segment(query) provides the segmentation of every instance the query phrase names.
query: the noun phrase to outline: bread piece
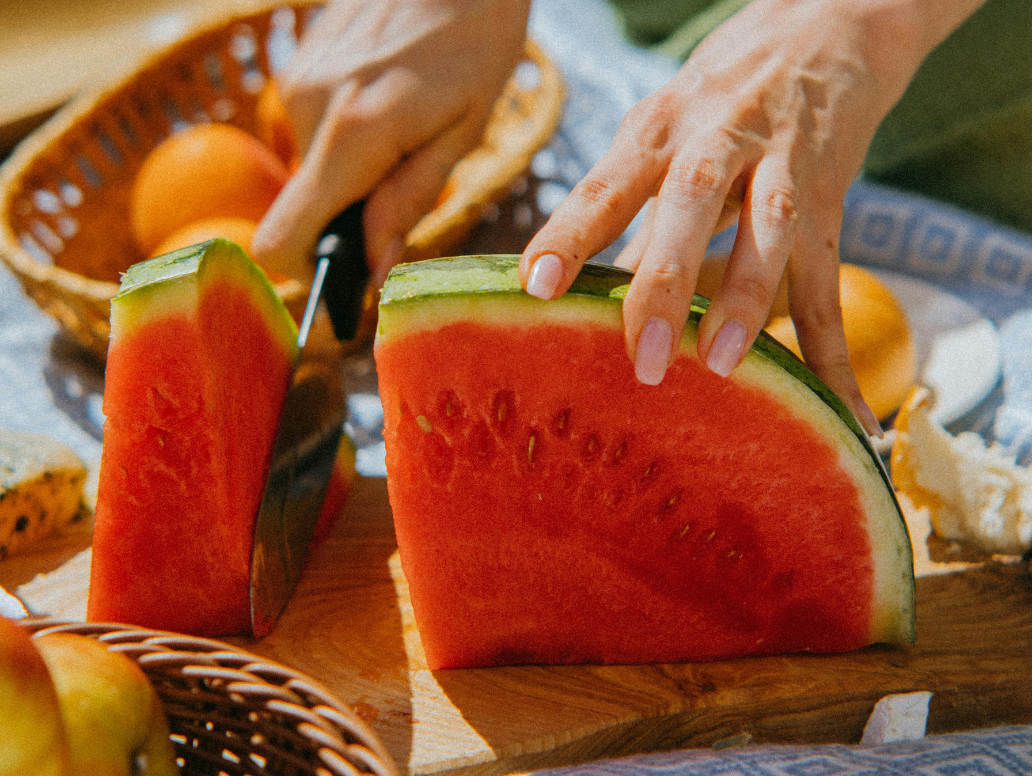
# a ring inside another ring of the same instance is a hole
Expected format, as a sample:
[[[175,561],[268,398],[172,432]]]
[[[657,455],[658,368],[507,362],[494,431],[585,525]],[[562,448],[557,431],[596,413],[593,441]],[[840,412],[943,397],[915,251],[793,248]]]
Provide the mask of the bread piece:
[[[83,518],[88,512],[83,503],[83,488],[87,473],[86,466],[73,450],[61,443],[43,435],[0,429],[0,560],[29,548],[58,529]]]
[[[892,449],[892,475],[894,486],[918,507],[927,507],[933,528],[940,538],[956,542],[964,547],[1004,555],[1019,555],[1032,548],[1032,471],[1017,465],[1014,457],[996,443],[987,446],[981,437],[970,431],[953,436],[931,417],[932,395],[926,388],[914,388],[904,402],[896,419],[897,436]]]

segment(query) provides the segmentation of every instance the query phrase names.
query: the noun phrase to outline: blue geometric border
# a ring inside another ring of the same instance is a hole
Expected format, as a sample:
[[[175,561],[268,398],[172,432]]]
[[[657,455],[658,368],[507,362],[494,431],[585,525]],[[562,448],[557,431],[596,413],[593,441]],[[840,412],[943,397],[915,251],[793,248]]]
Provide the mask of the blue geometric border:
[[[750,746],[716,752],[709,750],[683,750],[634,756],[593,762],[584,765],[537,771],[536,776],[698,776],[1026,776],[1032,773],[1032,727],[1007,727],[988,730],[927,737],[921,740],[892,743],[874,747],[832,745],[808,747],[794,746]]]
[[[1018,310],[1032,306],[1032,236],[997,224],[959,209],[914,195],[860,180],[854,183],[846,194],[839,255],[842,261],[891,270],[929,282],[968,302],[997,324]],[[710,247],[711,254],[727,252],[733,243],[734,231],[730,230],[715,237]]]

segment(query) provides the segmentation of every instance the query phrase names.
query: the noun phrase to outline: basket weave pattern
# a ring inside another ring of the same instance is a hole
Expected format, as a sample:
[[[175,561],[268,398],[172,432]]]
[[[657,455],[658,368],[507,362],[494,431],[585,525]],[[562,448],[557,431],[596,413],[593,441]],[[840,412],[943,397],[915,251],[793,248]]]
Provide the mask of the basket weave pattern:
[[[159,52],[118,83],[80,96],[24,141],[0,169],[0,255],[19,278],[28,294],[75,340],[100,359],[106,358],[110,301],[117,291],[120,273],[142,258],[131,235],[128,206],[132,183],[147,154],[166,136],[188,124],[210,121],[228,122],[253,133],[257,130],[256,106],[261,88],[287,62],[301,33],[319,10],[318,2],[275,5],[217,22]],[[552,64],[529,42],[526,58],[497,104],[481,145],[457,165],[446,187],[447,197],[410,232],[405,261],[435,256],[454,248],[482,216],[485,208],[502,197],[555,129],[562,103],[562,83]],[[276,287],[289,306],[306,291],[291,280]]]
[[[35,636],[55,632],[74,633],[95,638],[113,651],[121,652],[138,662],[164,703],[180,768],[184,776],[261,776],[353,776],[370,773],[374,776],[398,776],[398,770],[381,743],[362,720],[324,688],[301,673],[214,640],[110,624],[76,623],[40,619],[24,623]]]

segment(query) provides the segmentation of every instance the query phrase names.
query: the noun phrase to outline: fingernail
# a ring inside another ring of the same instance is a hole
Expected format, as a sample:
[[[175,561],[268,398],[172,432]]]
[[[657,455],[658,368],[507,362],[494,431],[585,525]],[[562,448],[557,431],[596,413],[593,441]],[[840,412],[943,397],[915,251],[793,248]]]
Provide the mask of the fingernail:
[[[640,383],[650,385],[658,385],[665,375],[673,342],[672,327],[665,319],[654,317],[649,319],[640,334],[635,354],[635,374]]]
[[[707,368],[723,377],[727,377],[735,368],[741,359],[747,336],[747,329],[743,322],[735,318],[731,318],[724,322],[712,343],[707,358]]]
[[[861,399],[858,406],[859,415],[859,419],[862,425],[868,433],[870,435],[879,439],[884,439],[884,432],[876,416],[873,411],[866,402]]]
[[[544,254],[537,259],[530,270],[526,289],[528,293],[536,297],[547,300],[554,296],[562,278],[563,270],[562,263],[558,256],[551,254]]]

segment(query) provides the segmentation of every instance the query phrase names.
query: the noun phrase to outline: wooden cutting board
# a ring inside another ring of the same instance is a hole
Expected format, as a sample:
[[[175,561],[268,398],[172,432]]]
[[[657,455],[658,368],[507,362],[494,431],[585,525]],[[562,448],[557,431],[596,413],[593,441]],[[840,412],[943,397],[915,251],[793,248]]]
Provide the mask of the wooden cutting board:
[[[678,747],[704,747],[746,732],[754,743],[857,742],[875,702],[888,693],[931,690],[929,733],[1032,721],[1032,578],[1019,566],[992,565],[917,580],[918,643],[905,648],[873,647],[842,656],[795,655],[693,665],[522,667],[427,671],[397,569],[394,537],[384,479],[360,479],[334,533],[317,549],[308,571],[275,631],[259,643],[239,639],[241,646],[298,668],[327,684],[370,723],[399,763],[414,774],[437,772],[504,773],[623,754]]]
[[[303,580],[273,633],[261,641],[232,639],[237,645],[300,669],[326,685],[370,724],[399,764],[410,773],[498,774],[660,749],[711,746],[746,734],[752,743],[857,743],[875,702],[886,694],[931,690],[929,733],[1032,722],[1032,578],[1021,565],[955,566],[963,571],[942,575],[949,567],[931,562],[917,541],[919,572],[938,574],[917,579],[917,644],[898,648],[878,646],[843,655],[794,655],[702,664],[630,666],[517,667],[427,671],[396,562],[396,547],[384,479],[359,479],[333,533],[315,551]],[[89,556],[59,547],[46,556],[55,571],[19,588],[42,611],[65,617],[84,612]],[[31,580],[31,570],[10,565],[0,577],[0,585]],[[911,526],[916,540],[928,530]]]

